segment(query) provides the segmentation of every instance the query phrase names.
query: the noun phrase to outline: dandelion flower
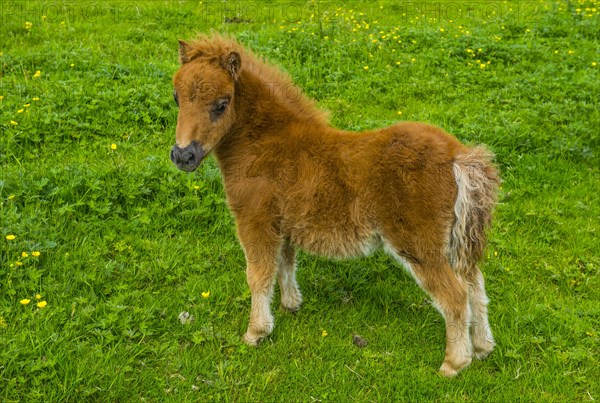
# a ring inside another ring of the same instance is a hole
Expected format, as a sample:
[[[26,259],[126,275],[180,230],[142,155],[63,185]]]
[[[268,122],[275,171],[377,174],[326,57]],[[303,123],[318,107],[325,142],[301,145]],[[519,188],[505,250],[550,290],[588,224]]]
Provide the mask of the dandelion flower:
[[[1,102],[4,98],[4,96],[2,95],[0,95],[0,100]]]
[[[23,266],[23,263],[20,261],[16,261],[15,264],[16,268],[17,267]]]
[[[23,258],[27,258],[29,256],[27,252],[23,251],[25,252],[22,252],[21,257]]]
[[[11,234],[10,234],[6,236],[6,240],[11,241],[16,239],[16,236]]]
[[[43,297],[39,294],[36,294],[35,299],[37,300],[39,300]]]
[[[28,103],[26,104],[22,105],[26,108],[30,107],[30,104]]]
[[[47,306],[47,302],[45,301],[41,301],[37,303],[36,306],[41,309]]]
[[[370,66],[365,66],[362,68],[366,71],[368,71],[369,67]]]
[[[111,143],[111,148],[112,150],[116,150],[117,148],[117,146],[114,142],[112,145]]]
[[[33,24],[31,22],[27,21],[24,24],[25,29],[31,29]]]
[[[30,300],[28,299],[23,299],[19,301],[22,305],[26,305],[30,303]]]
[[[31,99],[34,101],[38,101],[41,99],[39,97],[35,97]]]
[[[397,111],[398,116],[399,115],[402,115],[404,113],[401,111]]]
[[[597,61],[596,63],[595,61],[591,63],[592,66],[596,66],[597,65]]]
[[[202,298],[206,299],[209,298],[210,294],[210,291],[205,291],[207,292],[202,292],[201,294]]]
[[[37,257],[39,257],[41,253],[38,251],[33,251],[32,254],[32,256]]]
[[[194,185],[193,188],[195,190],[199,190],[200,188],[200,186],[196,185]]]
[[[326,330],[323,330],[322,333],[322,337],[324,337],[328,336],[328,334]]]
[[[71,63],[70,66],[72,68],[76,65],[73,63]]]
[[[18,114],[23,113],[24,109],[21,109],[17,110],[17,113],[20,113]]]
[[[10,121],[10,125],[17,126],[18,124],[18,122],[11,120]]]
[[[39,70],[37,70],[33,76],[33,78],[39,78],[41,75],[41,71]]]

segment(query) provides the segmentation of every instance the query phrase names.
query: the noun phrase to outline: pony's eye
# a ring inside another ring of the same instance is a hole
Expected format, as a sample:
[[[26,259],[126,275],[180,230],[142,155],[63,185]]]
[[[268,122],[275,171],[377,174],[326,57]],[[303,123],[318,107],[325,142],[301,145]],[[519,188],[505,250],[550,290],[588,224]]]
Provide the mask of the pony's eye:
[[[175,89],[173,92],[173,98],[175,102],[177,105],[178,107],[179,105],[178,95]]]
[[[210,118],[211,122],[215,122],[225,111],[229,103],[229,98],[224,98],[217,100],[214,104],[210,112]]]

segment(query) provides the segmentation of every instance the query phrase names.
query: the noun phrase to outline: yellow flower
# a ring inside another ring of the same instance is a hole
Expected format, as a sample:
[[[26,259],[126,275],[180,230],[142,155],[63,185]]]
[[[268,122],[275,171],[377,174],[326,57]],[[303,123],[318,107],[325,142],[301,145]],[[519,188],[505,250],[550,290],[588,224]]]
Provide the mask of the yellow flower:
[[[6,236],[6,240],[11,241],[16,239],[16,236],[11,234],[10,234]]]
[[[75,65],[76,64],[71,63],[70,66],[71,67],[73,68]]]
[[[117,149],[117,145],[113,143],[112,145],[111,143],[111,148],[112,150],[116,150]]]
[[[199,190],[200,188],[200,186],[196,185],[194,185],[193,188],[195,190]]]
[[[368,71],[369,67],[370,66],[365,66],[362,68],[366,71]]]
[[[6,198],[9,200],[13,200],[15,197],[14,193],[13,195],[10,195]]]
[[[2,95],[0,95],[0,100],[1,102],[4,98],[4,96]]]
[[[201,294],[202,298],[206,299],[209,298],[210,295],[210,291],[206,291],[208,292],[202,292]]]
[[[596,66],[597,65],[597,61],[596,63],[595,61],[591,63],[592,66]]]
[[[24,110],[22,109],[20,109],[16,112],[20,114],[21,112],[22,114]]]
[[[39,300],[43,297],[39,294],[36,294],[35,299],[37,300]]]
[[[322,337],[324,337],[328,336],[328,334],[326,330],[323,330],[322,333]]]
[[[30,107],[30,104],[28,103],[26,104],[22,105],[26,108]]]
[[[24,265],[23,264],[21,261],[16,261],[15,264],[15,266],[19,267]]]
[[[23,299],[19,301],[22,305],[26,305],[30,303],[30,300],[28,299]]]
[[[41,253],[38,251],[33,251],[32,254],[32,256],[37,257],[39,257]]]
[[[10,124],[14,126],[18,125],[18,122],[11,120],[10,119]]]
[[[39,78],[41,75],[41,71],[39,70],[37,70],[33,76],[33,78]]]
[[[27,258],[29,256],[27,252],[23,251],[25,252],[22,252],[21,257],[23,258]]]
[[[403,112],[401,111],[397,111],[397,112],[398,115],[402,115]]]
[[[36,304],[38,308],[42,309],[43,308],[47,306],[47,302],[45,301],[41,301]]]
[[[30,22],[26,21],[24,24],[25,29],[31,29],[33,24]]]
[[[41,99],[39,97],[35,97],[31,99],[34,101],[38,101]]]

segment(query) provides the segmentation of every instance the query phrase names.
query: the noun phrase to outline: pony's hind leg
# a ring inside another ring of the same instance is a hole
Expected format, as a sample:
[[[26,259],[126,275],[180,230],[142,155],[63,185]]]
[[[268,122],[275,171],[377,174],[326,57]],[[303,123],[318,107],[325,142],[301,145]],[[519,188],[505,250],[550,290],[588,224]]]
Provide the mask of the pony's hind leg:
[[[296,280],[296,263],[295,259],[296,253],[294,248],[287,240],[282,246],[278,259],[278,280],[280,289],[281,301],[281,307],[286,310],[292,312],[299,310],[302,300],[302,296]]]
[[[493,349],[495,344],[488,320],[487,305],[489,301],[485,292],[483,275],[477,266],[473,266],[469,272],[467,278],[469,285],[469,302],[471,313],[471,327],[470,327],[474,356],[479,359],[483,359],[487,357]]]
[[[422,289],[428,293],[432,299],[434,305],[445,319],[446,331],[446,342],[445,359],[439,370],[444,375],[450,377],[455,375],[472,362],[472,347],[469,330],[470,312],[469,308],[467,283],[456,275],[445,257],[431,258],[417,262],[409,262],[393,250],[391,250],[393,256],[408,269]],[[391,248],[386,248],[389,252]]]

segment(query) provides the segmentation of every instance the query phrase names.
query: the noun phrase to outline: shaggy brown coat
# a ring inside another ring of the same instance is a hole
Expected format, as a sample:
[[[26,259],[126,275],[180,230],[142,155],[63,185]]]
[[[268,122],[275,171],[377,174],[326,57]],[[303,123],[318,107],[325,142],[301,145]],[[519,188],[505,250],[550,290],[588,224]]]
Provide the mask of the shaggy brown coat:
[[[192,43],[180,42],[180,68],[174,78],[175,96],[180,108],[176,132],[176,142],[171,157],[178,167],[187,171],[194,170],[208,153],[213,152],[222,172],[228,204],[235,217],[238,235],[247,259],[247,277],[252,295],[250,322],[243,340],[254,345],[272,332],[274,324],[270,308],[275,279],[279,281],[282,307],[292,311],[299,309],[302,299],[295,277],[295,248],[333,258],[347,258],[365,255],[381,246],[403,265],[430,296],[446,321],[446,356],[440,371],[450,377],[471,363],[472,357],[483,358],[492,351],[494,344],[487,317],[487,299],[482,275],[477,265],[486,243],[485,232],[490,223],[499,180],[496,170],[491,163],[492,155],[483,147],[468,148],[443,130],[423,123],[405,122],[383,129],[358,133],[339,130],[330,126],[326,115],[293,84],[287,75],[260,60],[233,40],[220,37],[204,37]]]

